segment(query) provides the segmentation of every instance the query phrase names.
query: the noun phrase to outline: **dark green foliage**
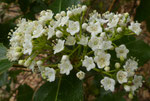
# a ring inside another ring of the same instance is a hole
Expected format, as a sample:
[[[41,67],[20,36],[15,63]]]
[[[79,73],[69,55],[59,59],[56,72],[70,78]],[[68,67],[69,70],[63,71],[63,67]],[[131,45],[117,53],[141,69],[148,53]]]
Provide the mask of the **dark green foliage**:
[[[62,77],[59,90],[58,89],[59,80],[58,78],[55,82],[49,83],[51,82],[48,82],[41,86],[35,94],[34,97],[34,101],[83,101],[83,92],[82,81],[81,81],[76,77],[74,73],[73,73],[68,76],[64,76]],[[57,90],[58,92],[58,96],[56,96]]]
[[[29,86],[25,84],[24,85],[20,85],[18,89],[17,101],[32,101],[33,89]]]

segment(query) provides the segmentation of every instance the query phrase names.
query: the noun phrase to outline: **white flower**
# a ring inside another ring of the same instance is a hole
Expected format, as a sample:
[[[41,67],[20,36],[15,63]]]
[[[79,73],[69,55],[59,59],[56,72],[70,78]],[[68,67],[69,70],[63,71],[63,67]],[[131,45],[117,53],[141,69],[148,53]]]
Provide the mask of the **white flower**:
[[[141,30],[140,26],[141,24],[137,22],[136,23],[132,22],[131,21],[131,26],[130,24],[129,29],[138,35],[140,34],[142,30]]]
[[[7,51],[7,55],[6,53],[7,58],[11,61],[15,61],[18,60],[21,55],[21,53],[20,52],[16,52],[15,48],[14,47],[10,47]]]
[[[108,77],[103,77],[105,78],[101,80],[101,84],[105,87],[104,88],[106,91],[109,90],[113,92],[115,87],[114,88],[115,84],[115,80]]]
[[[88,46],[94,51],[101,48],[101,46],[103,39],[100,37],[92,36],[88,43]]]
[[[68,32],[72,35],[74,35],[79,32],[80,28],[79,22],[77,21],[73,22],[75,21],[69,21],[69,26],[68,24],[67,32]]]
[[[105,50],[111,49],[113,46],[112,47],[112,42],[110,41],[103,41],[101,45],[100,49]]]
[[[39,20],[44,22],[45,21],[51,20],[54,14],[51,10],[46,10],[48,11],[43,11],[40,13],[40,17]]]
[[[32,70],[33,72],[34,70],[35,64],[36,64],[35,60],[33,60],[29,66],[28,68]]]
[[[42,36],[45,31],[45,30],[41,24],[40,23],[37,27],[36,25],[36,29],[33,31],[33,35],[32,38],[37,38],[41,36]]]
[[[94,68],[95,68],[95,64],[92,57],[85,56],[83,61],[82,62],[82,66],[86,67],[87,71],[89,71]]]
[[[55,31],[54,28],[49,25],[48,30],[48,38],[47,39],[53,38],[51,37],[55,35]]]
[[[59,39],[57,44],[53,47],[54,53],[55,54],[61,52],[64,48],[64,44],[65,40],[61,40]]]
[[[32,40],[30,39],[25,39],[24,43],[23,44],[23,54],[26,54],[31,55],[33,46],[32,44]]]
[[[45,67],[44,73],[45,75],[48,79],[46,79],[50,82],[56,81],[55,80],[55,76],[56,72],[53,68]]]
[[[138,68],[138,64],[135,60],[131,59],[128,59],[123,67],[124,67],[124,70],[128,73],[128,77],[130,77],[134,75],[134,71]]]
[[[129,92],[131,89],[131,87],[127,85],[124,85],[124,88],[126,92]]]
[[[120,84],[126,83],[127,81],[127,72],[121,70],[117,72],[117,79]]]
[[[116,27],[118,23],[119,19],[120,18],[116,15],[115,15],[112,20],[107,23],[107,24],[109,27],[110,28]]]
[[[85,73],[83,71],[79,71],[76,75],[78,79],[79,78],[81,80],[83,80],[85,77]]]
[[[89,37],[84,37],[86,36],[81,35],[81,37],[79,37],[79,42],[76,43],[82,45],[84,46],[87,46]]]
[[[126,47],[125,45],[120,45],[119,47],[115,48],[115,50],[117,54],[117,58],[118,58],[122,57],[126,59],[127,57],[127,55],[129,51]]]
[[[137,88],[142,87],[142,76],[139,76],[135,75],[133,81],[134,86]]]
[[[86,29],[88,32],[92,34],[92,36],[98,35],[97,34],[102,32],[102,28],[99,22],[95,22],[97,23],[91,23]]]
[[[69,18],[70,17],[66,16],[61,18],[61,22],[60,22],[59,26],[63,26],[67,24],[69,19]]]
[[[66,40],[65,44],[71,46],[71,45],[75,45],[76,41],[75,37],[74,37],[70,35],[69,35]]]
[[[104,52],[99,52],[99,55],[96,55],[94,58],[94,60],[97,64],[99,69],[100,68],[104,68],[105,66],[109,66],[110,62],[110,59],[111,55]]]
[[[71,63],[70,64],[69,56],[68,58],[64,60],[62,56],[61,62],[62,63],[58,64],[59,70],[60,68],[60,73],[63,74],[69,75],[71,70],[73,69],[73,67]]]

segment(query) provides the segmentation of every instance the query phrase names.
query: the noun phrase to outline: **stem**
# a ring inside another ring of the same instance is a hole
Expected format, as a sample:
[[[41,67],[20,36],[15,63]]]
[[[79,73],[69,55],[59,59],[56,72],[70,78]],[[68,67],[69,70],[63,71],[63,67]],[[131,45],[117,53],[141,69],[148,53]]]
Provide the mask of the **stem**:
[[[100,70],[96,68],[93,69],[93,70],[100,73],[107,75],[111,77],[113,76],[107,72]]]
[[[68,55],[70,56],[81,46],[79,45]]]
[[[58,84],[58,86],[56,94],[55,101],[57,101],[59,91],[61,82],[62,77],[60,77]]]

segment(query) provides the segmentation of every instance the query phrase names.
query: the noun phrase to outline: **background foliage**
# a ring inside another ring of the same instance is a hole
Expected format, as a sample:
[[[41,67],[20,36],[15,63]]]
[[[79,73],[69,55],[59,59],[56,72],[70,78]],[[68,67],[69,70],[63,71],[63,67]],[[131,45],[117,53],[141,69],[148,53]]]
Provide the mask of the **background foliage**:
[[[67,76],[69,77],[64,76],[52,83],[46,82],[38,89],[34,90],[27,84],[19,85],[16,90],[11,91],[11,83],[17,83],[17,75],[24,71],[24,67],[17,66],[16,63],[12,63],[8,61],[5,55],[8,47],[9,47],[9,43],[7,37],[10,29],[14,29],[16,25],[17,19],[21,17],[33,20],[37,18],[40,11],[48,9],[52,9],[55,14],[65,9],[70,6],[75,5],[80,3],[88,5],[88,13],[95,8],[98,12],[102,13],[108,10],[115,12],[123,12],[127,11],[125,4],[131,8],[128,12],[129,12],[133,19],[137,20],[140,22],[146,22],[147,29],[150,31],[150,0],[136,0],[81,0],[83,1],[77,0],[0,0],[0,87],[4,87],[5,91],[11,92],[8,97],[0,96],[0,101],[8,101],[12,96],[15,92],[17,101],[84,101],[95,101],[88,99],[90,95],[94,95],[96,101],[111,101],[109,100],[118,101],[125,101],[125,93],[120,91],[122,88],[118,89],[118,93],[112,93],[104,91],[104,89],[100,87],[99,82],[100,78],[99,76],[93,77],[89,74],[90,79],[85,79],[83,85],[83,81],[79,81],[74,75]],[[139,59],[140,66],[143,66],[150,58],[150,46],[140,39],[134,36],[130,37],[126,37],[117,41],[116,43],[120,42],[121,43],[125,43],[127,47],[131,51],[129,55],[131,54]],[[145,82],[145,89],[150,88],[150,80]],[[15,71],[11,71],[10,68],[13,65],[16,69]],[[133,100],[138,101],[138,98],[135,97]],[[137,6],[138,1],[141,3]],[[130,5],[131,1],[133,5]],[[17,68],[23,68],[18,70]]]

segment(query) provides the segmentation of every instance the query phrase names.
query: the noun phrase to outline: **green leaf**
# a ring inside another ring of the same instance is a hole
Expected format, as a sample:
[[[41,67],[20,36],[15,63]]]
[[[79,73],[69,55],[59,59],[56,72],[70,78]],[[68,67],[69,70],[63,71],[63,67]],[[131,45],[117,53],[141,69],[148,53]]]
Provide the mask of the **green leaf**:
[[[6,59],[6,55],[7,49],[1,42],[0,44],[0,60]]]
[[[13,63],[6,59],[2,60],[0,62],[0,74],[9,69],[13,64]]]
[[[33,92],[34,92],[32,88],[25,84],[20,86],[19,86],[18,90],[17,101],[32,101]]]
[[[54,2],[50,5],[49,6],[49,7],[55,14],[61,11],[65,11],[66,9],[67,8],[73,6],[71,5],[76,5],[80,3],[80,0],[54,0]]]
[[[8,82],[8,77],[7,79],[8,75],[7,72],[3,72],[5,73],[0,74],[0,87],[4,85]]]
[[[45,84],[41,86],[35,94],[34,97],[34,101],[83,101],[83,92],[82,81],[78,80],[75,75],[75,74],[73,75],[69,74],[71,75],[62,77],[61,82],[61,84],[60,81],[60,79],[56,79],[56,81],[49,83],[51,82],[46,82]],[[60,86],[58,86],[59,82],[60,84]]]
[[[126,101],[125,98],[123,98],[124,93],[122,92],[118,92],[116,93],[112,93],[106,94],[102,96],[98,97],[96,101]]]
[[[143,63],[146,63],[149,59],[150,61],[150,46],[143,41],[141,40],[135,40],[127,43],[126,42],[126,46],[129,50],[129,52],[128,56],[131,57],[132,56],[137,58],[138,60],[139,58],[139,63],[138,61],[140,67],[141,66],[145,64]]]

